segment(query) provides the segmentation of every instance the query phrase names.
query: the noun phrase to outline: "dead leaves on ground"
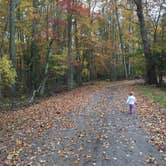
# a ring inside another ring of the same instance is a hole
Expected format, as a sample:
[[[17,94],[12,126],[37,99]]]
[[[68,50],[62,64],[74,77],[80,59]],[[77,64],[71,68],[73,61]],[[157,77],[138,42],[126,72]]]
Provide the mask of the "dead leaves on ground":
[[[150,164],[154,164],[154,166],[159,166],[159,165],[155,158],[154,157],[149,155],[149,156],[146,157],[145,162],[145,163]]]
[[[8,164],[17,162],[20,159],[18,158],[19,154],[23,148],[28,146],[29,142],[35,137],[42,135],[46,130],[52,127],[62,130],[63,129],[76,127],[76,122],[70,119],[67,115],[68,113],[72,113],[76,114],[84,110],[85,107],[95,92],[101,88],[101,85],[97,86],[98,85],[89,85],[91,86],[83,87],[79,88],[70,92],[62,93],[52,97],[45,99],[41,100],[38,104],[33,105],[28,108],[11,112],[0,112],[0,154],[4,154],[0,161],[0,165],[7,161]]]
[[[48,129],[52,127],[62,130],[62,129],[73,128],[77,125],[76,121],[71,120],[67,115],[68,113],[72,113],[76,114],[84,110],[92,96],[94,95],[96,91],[106,87],[108,85],[101,84],[79,88],[71,92],[63,93],[58,95],[41,101],[37,104],[23,110],[19,110],[14,112],[0,112],[0,152],[6,154],[3,158],[2,163],[0,160],[0,163],[8,165],[17,163],[19,160],[19,155],[22,151],[24,147],[32,146],[30,144],[31,138],[40,136]],[[145,125],[144,126],[151,135],[151,141],[158,146],[159,151],[165,151],[166,144],[165,141],[166,130],[165,113],[157,104],[150,100],[146,99],[141,96],[137,95],[138,103],[138,110],[141,117]],[[105,100],[107,100],[104,96],[95,106],[94,111],[98,112],[100,119],[104,120],[105,116],[103,113],[99,114],[98,107],[102,106],[103,111],[110,111],[107,107]],[[121,112],[125,112],[126,107],[121,104],[125,102],[123,97],[119,97],[119,93],[111,94],[119,98],[119,101],[114,101],[114,103],[111,103],[116,110],[120,110]],[[110,144],[107,140],[102,133],[102,134],[96,136],[96,141],[103,141],[103,148],[107,150],[110,146]],[[66,153],[65,149],[59,152],[59,156],[66,158],[73,154],[70,150],[70,153]],[[79,160],[79,156],[74,156],[73,164],[78,166]],[[77,134],[80,139],[86,136],[86,132],[82,131]],[[154,161],[153,158],[148,158],[144,161],[147,163],[155,163],[155,159]],[[88,159],[93,157],[91,153],[87,153],[84,157]],[[126,132],[126,127],[118,129],[121,132]],[[83,151],[85,147],[81,146],[77,149],[80,151]],[[109,161],[109,156],[105,155],[105,159]],[[128,141],[124,136],[121,141]],[[135,148],[131,145],[131,151]],[[87,142],[92,142],[88,138]],[[41,149],[38,149],[38,153],[40,153]],[[40,163],[44,163],[42,159]],[[114,160],[118,160],[115,157]]]
[[[164,152],[166,151],[166,141],[165,143],[166,137],[166,120],[165,122],[166,113],[164,109],[165,108],[161,108],[158,103],[156,103],[147,97],[145,97],[142,95],[136,90],[138,92],[137,97],[138,103],[138,107],[139,113],[141,118],[144,123],[144,127],[150,135],[150,141],[152,141],[157,147],[159,151]]]

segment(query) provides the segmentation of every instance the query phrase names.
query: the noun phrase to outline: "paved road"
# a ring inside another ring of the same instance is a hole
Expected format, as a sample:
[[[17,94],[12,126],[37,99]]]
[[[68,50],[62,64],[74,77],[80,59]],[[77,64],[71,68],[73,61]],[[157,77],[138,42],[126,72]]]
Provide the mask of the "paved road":
[[[164,166],[163,154],[157,151],[155,147],[148,141],[148,136],[145,131],[141,127],[141,122],[138,117],[137,113],[130,115],[128,114],[126,105],[122,104],[126,101],[126,95],[128,92],[126,88],[121,86],[115,87],[111,86],[96,92],[96,93],[89,103],[81,113],[77,114],[68,113],[67,118],[77,123],[77,127],[63,130],[54,128],[48,130],[45,135],[39,138],[35,138],[31,147],[26,148],[21,154],[22,162],[20,165],[33,165],[62,166],[76,166],[74,165],[83,166],[147,166],[156,165]],[[54,125],[58,125],[56,121]]]

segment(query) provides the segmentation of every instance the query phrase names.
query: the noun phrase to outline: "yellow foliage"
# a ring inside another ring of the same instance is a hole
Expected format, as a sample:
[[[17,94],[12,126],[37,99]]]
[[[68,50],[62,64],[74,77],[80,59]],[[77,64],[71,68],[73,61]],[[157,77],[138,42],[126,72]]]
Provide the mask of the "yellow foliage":
[[[16,73],[15,69],[13,67],[11,62],[8,58],[7,56],[3,56],[0,61],[0,86],[2,87],[7,86],[11,86],[15,83]]]
[[[87,78],[89,74],[89,70],[86,68],[85,67],[82,71],[82,77],[86,78],[86,76]]]

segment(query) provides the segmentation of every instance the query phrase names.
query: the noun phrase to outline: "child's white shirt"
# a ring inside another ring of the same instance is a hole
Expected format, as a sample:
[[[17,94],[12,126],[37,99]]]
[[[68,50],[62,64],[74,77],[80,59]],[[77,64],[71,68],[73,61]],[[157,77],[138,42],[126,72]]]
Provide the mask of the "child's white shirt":
[[[133,96],[129,96],[126,103],[129,104],[135,104],[136,102],[136,98]]]

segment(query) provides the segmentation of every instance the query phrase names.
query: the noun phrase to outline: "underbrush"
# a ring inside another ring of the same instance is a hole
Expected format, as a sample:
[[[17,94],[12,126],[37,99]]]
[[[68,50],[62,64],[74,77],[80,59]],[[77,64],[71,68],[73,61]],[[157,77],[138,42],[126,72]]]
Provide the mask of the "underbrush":
[[[148,97],[154,101],[155,102],[159,103],[160,105],[161,106],[165,108],[166,108],[166,88],[162,88],[162,89],[157,87],[144,85],[139,85],[138,87],[141,92],[142,92],[144,96]]]

